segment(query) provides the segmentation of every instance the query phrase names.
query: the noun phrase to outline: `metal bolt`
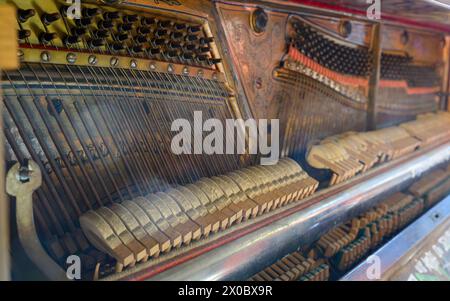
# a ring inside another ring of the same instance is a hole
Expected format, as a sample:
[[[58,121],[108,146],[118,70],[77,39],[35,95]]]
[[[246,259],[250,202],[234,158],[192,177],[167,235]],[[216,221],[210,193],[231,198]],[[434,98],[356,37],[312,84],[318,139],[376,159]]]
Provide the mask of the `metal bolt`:
[[[41,54],[41,59],[43,62],[47,62],[50,61],[51,58],[49,53],[47,51],[43,51]]]
[[[90,55],[88,58],[88,63],[91,65],[96,65],[98,61],[97,57],[94,55]]]
[[[182,71],[182,72],[184,75],[188,75],[189,73],[189,68],[188,67],[184,67]]]
[[[152,71],[156,70],[156,65],[153,63],[151,63],[150,66],[150,70],[154,70]]]
[[[133,59],[131,60],[130,61],[130,67],[134,69],[135,68],[137,67],[137,61]]]
[[[204,73],[203,70],[199,70],[197,73],[197,74],[199,77],[203,77]]]
[[[169,64],[167,68],[167,71],[171,73],[174,71],[174,68],[172,64]]]
[[[17,178],[20,182],[24,183],[29,182],[31,175],[32,171],[29,166],[27,161],[25,164],[20,166],[17,174]]]
[[[72,53],[68,53],[66,57],[67,62],[71,64],[72,64],[76,62],[77,58],[76,54]]]
[[[21,58],[22,57],[24,56],[24,52],[23,51],[19,49],[17,52],[17,56]]]
[[[115,57],[112,57],[110,60],[110,65],[114,67],[118,65],[119,59]]]

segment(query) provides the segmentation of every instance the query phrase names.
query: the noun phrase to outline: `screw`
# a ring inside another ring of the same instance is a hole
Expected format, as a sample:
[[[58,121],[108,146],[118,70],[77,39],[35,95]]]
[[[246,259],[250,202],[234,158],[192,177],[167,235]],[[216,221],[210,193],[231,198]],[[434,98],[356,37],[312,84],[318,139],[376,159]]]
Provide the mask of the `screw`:
[[[118,58],[114,57],[113,56],[110,60],[110,65],[114,67],[117,66],[119,61]]]
[[[98,61],[97,57],[94,55],[90,55],[88,58],[88,63],[92,65],[96,65]]]
[[[174,68],[172,64],[169,64],[167,68],[167,71],[171,73],[174,71]]]
[[[130,59],[130,67],[134,69],[135,68],[137,67],[137,63],[136,60],[132,59],[131,61]]]
[[[154,70],[152,71],[156,70],[156,65],[153,63],[151,63],[150,66],[150,70]]]
[[[44,62],[49,62],[51,58],[50,55],[47,51],[43,51],[41,54],[41,60]]]
[[[68,53],[66,57],[67,62],[71,64],[72,64],[76,62],[77,58],[76,54],[72,53]]]
[[[182,71],[182,72],[184,75],[188,75],[189,73],[189,68],[188,67],[184,67]]]

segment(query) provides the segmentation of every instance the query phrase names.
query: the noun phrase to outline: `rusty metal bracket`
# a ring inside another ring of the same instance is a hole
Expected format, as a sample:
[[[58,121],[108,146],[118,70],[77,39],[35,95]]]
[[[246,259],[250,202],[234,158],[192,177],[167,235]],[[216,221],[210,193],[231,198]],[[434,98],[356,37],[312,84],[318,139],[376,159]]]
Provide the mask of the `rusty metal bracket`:
[[[17,228],[19,239],[26,253],[32,261],[50,280],[67,280],[66,274],[62,268],[54,261],[49,256],[42,246],[36,232],[33,211],[33,202],[32,195],[35,190],[41,186],[42,180],[41,172],[38,166],[35,162],[30,160],[24,165],[17,163],[8,171],[6,179],[6,190],[8,194],[16,198],[16,212]]]

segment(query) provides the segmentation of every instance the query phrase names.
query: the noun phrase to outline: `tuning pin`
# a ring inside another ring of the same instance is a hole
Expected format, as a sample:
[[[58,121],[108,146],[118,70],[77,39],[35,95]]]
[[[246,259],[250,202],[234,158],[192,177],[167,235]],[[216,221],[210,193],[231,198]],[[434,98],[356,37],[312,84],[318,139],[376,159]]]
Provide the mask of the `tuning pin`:
[[[186,52],[182,54],[182,58],[186,60],[192,60],[194,58],[194,54],[189,52]]]
[[[153,38],[152,43],[157,46],[161,46],[167,43],[166,39],[160,38],[156,39],[154,39]]]
[[[91,19],[90,17],[82,17],[84,18],[76,19],[75,21],[76,25],[78,25],[80,27],[86,27],[90,25],[92,20]]]
[[[166,35],[167,34],[167,30],[165,29],[160,29],[156,31],[155,35],[158,37],[162,37]]]
[[[211,37],[203,37],[201,38],[200,39],[200,44],[207,44],[213,42],[214,39]]]
[[[137,43],[142,44],[147,42],[148,41],[145,35],[139,35],[134,38],[134,39]]]
[[[138,54],[143,52],[144,50],[142,46],[138,45],[134,46],[131,49],[134,54]]]
[[[42,15],[42,21],[45,25],[49,25],[54,22],[60,19],[60,17],[61,17],[59,13],[49,13],[51,14],[46,13]]]
[[[156,21],[154,18],[149,17],[145,17],[141,19],[141,24],[145,26],[148,26],[153,24],[157,22]]]
[[[145,35],[150,33],[152,31],[147,27],[140,26],[142,27],[138,27],[136,31],[141,34]]]
[[[82,11],[82,15],[85,17],[92,17],[96,16],[100,14],[100,9],[98,8],[83,8]]]
[[[172,22],[169,20],[165,20],[163,21],[159,21],[158,23],[158,27],[162,28],[166,28],[171,26]]]
[[[193,51],[197,49],[197,45],[193,44],[186,44],[184,47],[185,49],[189,51]]]
[[[178,56],[178,51],[176,50],[168,50],[164,52],[165,55],[170,58],[173,58]]]
[[[18,30],[18,39],[21,40],[25,39],[31,36],[31,31],[29,30]]]
[[[120,51],[124,49],[125,49],[125,45],[122,43],[115,43],[111,45],[112,50],[116,52]]]
[[[207,61],[208,57],[209,56],[203,55],[197,55],[197,60],[202,61],[200,62]]]
[[[173,39],[179,39],[183,37],[183,33],[181,32],[172,32],[171,37]]]
[[[76,28],[72,28],[71,33],[72,31],[72,35],[79,36],[84,36],[82,35],[86,34],[87,30],[85,28],[75,27]]]
[[[190,33],[195,33],[200,31],[201,27],[202,26],[197,26],[197,25],[195,26],[189,26],[188,31]]]
[[[121,23],[123,24],[119,24],[117,28],[119,32],[120,31],[130,31],[132,29],[133,25],[130,23]]]
[[[191,35],[188,35],[185,37],[186,41],[193,42],[191,41],[195,41],[199,38],[195,35],[189,34]]]
[[[120,16],[119,12],[115,11],[113,12],[105,12],[103,15],[104,19],[107,20],[111,20],[118,19]]]
[[[102,20],[98,22],[98,28],[101,29],[111,29],[114,25],[112,21],[108,20]]]
[[[161,49],[159,48],[150,48],[146,51],[150,52],[148,53],[152,55],[156,55],[160,53],[161,53]]]
[[[60,11],[61,15],[65,17],[67,16],[67,11],[69,10],[70,6],[63,5],[62,7],[61,5]]]
[[[68,46],[72,45],[77,44],[80,40],[79,36],[71,35],[73,36],[69,36],[65,37],[64,41],[63,41],[65,45],[69,45]]]
[[[124,23],[132,23],[138,20],[138,16],[136,15],[125,15],[124,17],[123,15],[123,19],[122,17]]]
[[[89,43],[90,47],[95,48],[101,47],[105,45],[105,40],[103,39],[93,39],[89,41]]]
[[[206,53],[210,51],[212,49],[208,46],[202,46],[204,47],[200,47],[199,50],[200,53]]]
[[[118,41],[124,41],[128,39],[129,37],[130,36],[126,33],[123,33],[115,35],[115,39]]]
[[[174,26],[175,29],[178,30],[182,30],[186,28],[186,25],[182,23],[175,23]]]
[[[103,39],[109,37],[110,34],[109,31],[102,29],[98,29],[100,30],[95,30],[93,31],[93,35],[97,38]]]
[[[34,9],[28,9],[22,10],[24,9],[18,9],[17,15],[18,17],[19,22],[22,23],[26,22],[29,18],[33,17],[36,13]]]
[[[41,43],[46,44],[48,44],[57,37],[56,33],[49,33],[45,32],[40,35],[40,39]]]
[[[176,41],[172,41],[169,43],[169,47],[172,49],[177,49],[181,48],[181,43]]]

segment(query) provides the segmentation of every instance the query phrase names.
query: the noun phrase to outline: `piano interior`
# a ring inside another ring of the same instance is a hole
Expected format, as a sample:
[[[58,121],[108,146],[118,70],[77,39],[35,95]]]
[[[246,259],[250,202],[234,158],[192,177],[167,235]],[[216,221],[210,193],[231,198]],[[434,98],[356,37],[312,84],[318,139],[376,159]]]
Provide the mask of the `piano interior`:
[[[450,259],[450,119],[449,104],[450,8],[422,1],[392,1],[381,4],[381,14],[365,1],[195,0],[84,0],[70,5],[63,0],[7,0],[0,7],[0,56],[2,108],[2,152],[0,196],[0,280],[214,280],[293,281],[430,279],[449,280],[450,273],[411,265],[411,254],[435,243],[440,249],[438,260],[443,267]],[[183,152],[174,152],[174,139],[181,129],[176,122],[182,120],[194,129],[182,136]],[[381,274],[372,278],[363,268],[374,255],[382,257]],[[68,276],[73,264],[79,264],[80,275]],[[245,143],[244,152],[233,148],[241,137]],[[256,134],[246,130],[259,123]],[[411,230],[415,238],[403,241]],[[256,137],[260,145],[252,149]]]

